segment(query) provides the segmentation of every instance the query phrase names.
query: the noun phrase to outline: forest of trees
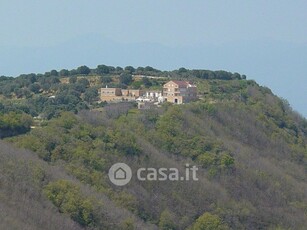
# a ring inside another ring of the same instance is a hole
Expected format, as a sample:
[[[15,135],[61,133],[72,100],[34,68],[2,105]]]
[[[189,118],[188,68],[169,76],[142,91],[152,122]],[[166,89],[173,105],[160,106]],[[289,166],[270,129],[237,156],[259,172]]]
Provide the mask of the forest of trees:
[[[7,215],[0,211],[0,230],[8,225],[21,229],[171,229],[175,230],[188,229],[192,230],[215,229],[303,229],[306,225],[306,212],[307,120],[291,110],[286,101],[276,97],[267,87],[261,87],[253,80],[244,80],[245,76],[222,71],[188,70],[183,68],[169,72],[162,72],[150,67],[140,68],[127,67],[123,68],[100,65],[94,70],[84,66],[71,70],[51,71],[42,75],[24,75],[16,78],[0,77],[0,138],[5,139],[0,141],[0,209],[6,211]],[[137,111],[134,103],[103,104],[103,110],[94,110],[98,87],[107,84],[119,84],[128,87],[160,87],[168,78],[191,79],[197,84],[201,100],[183,105],[164,104],[160,107]],[[134,171],[140,167],[175,167],[183,173],[186,163],[198,166],[199,181],[184,181],[172,182],[147,181],[141,182],[133,178],[129,184],[123,187],[117,187],[110,182],[107,175],[110,166],[118,162],[126,162]],[[160,80],[146,78],[135,82],[133,74],[167,77]],[[88,77],[100,75],[96,83]],[[61,82],[66,76],[68,83]]]

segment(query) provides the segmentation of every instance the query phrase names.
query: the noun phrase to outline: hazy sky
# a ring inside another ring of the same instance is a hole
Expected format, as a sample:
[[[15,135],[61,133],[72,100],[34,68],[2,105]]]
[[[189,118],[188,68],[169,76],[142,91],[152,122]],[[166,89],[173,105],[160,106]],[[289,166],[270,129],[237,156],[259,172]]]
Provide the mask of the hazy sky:
[[[0,0],[0,75],[18,75],[22,73],[50,71],[50,69],[73,68],[83,64],[94,67],[99,64],[118,65],[151,66],[168,70],[184,66],[188,68],[223,69],[244,74],[260,83],[269,87],[277,94],[289,100],[292,106],[307,117],[307,76],[306,72],[307,60],[307,0],[286,1],[282,0],[240,0],[224,1],[214,0],[210,1],[202,0],[141,0],[137,1],[121,0],[114,1],[94,0]]]

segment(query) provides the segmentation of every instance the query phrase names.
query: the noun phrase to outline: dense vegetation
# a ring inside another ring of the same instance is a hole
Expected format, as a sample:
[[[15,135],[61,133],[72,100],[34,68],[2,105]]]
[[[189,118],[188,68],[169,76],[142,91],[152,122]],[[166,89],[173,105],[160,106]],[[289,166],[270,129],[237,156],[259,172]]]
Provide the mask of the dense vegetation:
[[[30,131],[30,129],[32,122],[32,117],[26,114],[22,113],[9,112],[7,113],[0,113],[0,138],[11,136],[22,133],[27,133],[25,132]]]
[[[115,68],[101,65],[94,70],[84,67],[72,71],[52,71],[36,78],[32,83],[40,86],[39,90],[18,98],[14,91],[3,95],[0,119],[0,131],[15,130],[1,143],[0,155],[1,159],[0,199],[4,201],[2,209],[11,211],[8,216],[3,216],[3,224],[19,227],[26,223],[32,229],[40,229],[47,222],[52,230],[62,225],[67,229],[193,229],[304,229],[306,224],[307,200],[306,193],[307,121],[291,110],[287,102],[273,95],[269,89],[239,75],[220,71],[187,70],[183,68],[170,72],[161,72],[150,67],[133,69],[133,67]],[[133,103],[98,105],[95,101],[97,88],[106,84],[130,87],[156,88],[171,78],[192,80],[197,84],[201,100],[183,105],[164,104],[160,107],[138,111]],[[137,181],[134,177],[129,184],[123,187],[113,186],[107,176],[109,167],[116,162],[126,162],[134,171],[140,167],[175,167],[184,172],[186,163],[199,166],[198,181]],[[30,202],[34,204],[26,216],[13,209],[10,202],[15,203],[23,211]],[[15,79],[2,77],[1,85],[13,85],[25,78],[21,76]],[[49,88],[42,89],[41,79],[54,79]],[[157,76],[162,78],[142,78],[138,80],[130,74]],[[33,121],[30,116],[40,116],[40,120],[34,120],[35,129],[28,130]],[[94,108],[104,106],[99,111]]]
[[[6,111],[11,111],[24,112],[35,116],[39,115],[48,119],[58,116],[60,111],[70,111],[75,112],[92,107],[97,107],[102,106],[96,104],[98,93],[97,89],[104,86],[126,88],[160,88],[165,82],[171,78],[198,79],[216,79],[223,80],[244,79],[246,77],[237,73],[232,73],[224,71],[194,70],[189,70],[182,68],[178,70],[162,72],[151,67],[140,67],[136,68],[129,66],[124,68],[101,65],[98,65],[96,69],[91,69],[85,65],[69,71],[65,69],[59,71],[55,70],[41,74],[22,74],[16,78],[3,76],[0,77],[0,109]],[[134,80],[131,76],[146,76],[139,80]],[[148,77],[159,77],[155,79],[149,79]],[[2,99],[11,99],[7,101]]]

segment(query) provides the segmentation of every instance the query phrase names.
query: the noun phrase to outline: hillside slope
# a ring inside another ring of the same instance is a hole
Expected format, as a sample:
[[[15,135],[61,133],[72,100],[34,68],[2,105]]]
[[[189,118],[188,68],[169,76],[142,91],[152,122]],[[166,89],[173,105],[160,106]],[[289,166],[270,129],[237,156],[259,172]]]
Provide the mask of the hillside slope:
[[[41,161],[34,155],[31,152],[17,149],[11,145],[0,140],[0,166],[1,179],[0,182],[0,229],[82,229],[68,217],[59,213],[47,199],[43,195],[40,187],[44,182],[43,176],[45,177],[50,168],[45,162]],[[48,172],[54,176],[62,173],[58,172]]]
[[[160,107],[144,110],[136,110],[133,104],[122,103],[103,106],[101,112],[80,109],[76,114],[69,112],[61,112],[49,120],[45,120],[34,129],[26,133],[7,138],[0,143],[1,171],[0,191],[1,207],[7,214],[3,218],[3,229],[18,229],[20,225],[30,229],[40,229],[44,224],[55,230],[61,224],[67,229],[85,228],[90,229],[295,229],[304,229],[307,223],[307,185],[306,181],[307,159],[307,120],[292,111],[286,102],[272,94],[270,90],[254,82],[241,79],[222,80],[218,79],[202,79],[195,77],[195,81],[202,96],[201,100],[183,105],[164,104]],[[186,169],[186,164],[198,166],[198,181],[139,181],[134,176],[128,185],[120,187],[112,184],[108,177],[108,169],[116,162],[124,162],[130,166],[135,173],[139,167],[154,168],[176,168],[183,174]]]

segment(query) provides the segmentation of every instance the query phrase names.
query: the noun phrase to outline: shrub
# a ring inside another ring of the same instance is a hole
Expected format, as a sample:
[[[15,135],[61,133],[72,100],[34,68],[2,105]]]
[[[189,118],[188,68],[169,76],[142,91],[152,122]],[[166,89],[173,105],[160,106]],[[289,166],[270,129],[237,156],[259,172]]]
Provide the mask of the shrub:
[[[192,228],[192,230],[224,230],[228,229],[222,222],[220,218],[216,215],[211,214],[207,212],[204,213],[204,214],[197,219]]]
[[[44,191],[46,195],[51,201],[55,206],[57,206],[60,212],[69,214],[72,219],[77,222],[83,226],[90,226],[94,224],[93,205],[91,200],[84,197],[81,193],[79,187],[70,182],[66,180],[57,180],[59,181],[49,183],[45,188]]]

